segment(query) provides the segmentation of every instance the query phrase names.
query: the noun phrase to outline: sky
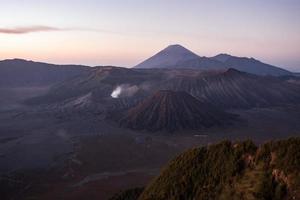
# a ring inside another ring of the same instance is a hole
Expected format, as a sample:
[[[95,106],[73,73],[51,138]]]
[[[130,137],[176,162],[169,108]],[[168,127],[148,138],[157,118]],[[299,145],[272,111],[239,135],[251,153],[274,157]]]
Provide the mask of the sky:
[[[144,1],[140,0],[0,0],[0,59],[19,58],[61,64],[111,65],[130,67],[135,65],[162,49],[171,44],[180,44],[200,55],[209,57],[221,53],[226,53],[238,56],[253,57],[267,63],[272,64],[290,70],[300,72],[300,0],[253,0],[249,1],[235,0],[151,0]]]

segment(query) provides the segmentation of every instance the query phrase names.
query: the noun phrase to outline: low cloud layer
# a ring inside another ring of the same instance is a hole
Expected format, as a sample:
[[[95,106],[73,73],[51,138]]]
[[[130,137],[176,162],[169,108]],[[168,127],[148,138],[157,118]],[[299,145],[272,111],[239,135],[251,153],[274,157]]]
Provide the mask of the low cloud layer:
[[[41,32],[56,31],[60,31],[65,30],[59,28],[47,26],[26,26],[28,27],[23,27],[5,28],[0,28],[0,33],[5,34],[25,34],[35,32]]]

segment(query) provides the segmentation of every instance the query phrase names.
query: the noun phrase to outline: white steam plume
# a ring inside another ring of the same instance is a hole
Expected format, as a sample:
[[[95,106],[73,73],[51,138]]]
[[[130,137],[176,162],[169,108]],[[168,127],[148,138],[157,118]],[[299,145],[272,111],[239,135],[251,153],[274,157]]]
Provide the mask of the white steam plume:
[[[112,91],[111,96],[113,98],[119,98],[121,94],[122,96],[123,97],[130,97],[134,95],[139,89],[139,87],[135,85],[123,84],[118,86]]]
[[[111,94],[111,97],[114,98],[118,98],[122,91],[122,90],[121,86],[117,86],[113,91]]]

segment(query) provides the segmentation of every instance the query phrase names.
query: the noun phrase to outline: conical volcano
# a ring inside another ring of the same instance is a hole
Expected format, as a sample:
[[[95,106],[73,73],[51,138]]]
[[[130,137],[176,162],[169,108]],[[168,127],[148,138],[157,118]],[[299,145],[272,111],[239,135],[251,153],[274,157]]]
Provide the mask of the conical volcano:
[[[137,68],[195,68],[208,69],[212,67],[215,69],[224,68],[224,66],[221,62],[211,59],[205,57],[201,57],[184,47],[180,45],[176,44],[177,45],[171,45],[167,47],[148,59],[134,67]]]
[[[229,123],[234,117],[234,116],[217,109],[206,103],[202,102],[185,92],[176,92],[168,90],[163,90],[157,92],[129,110],[121,121],[121,126],[138,130],[159,131],[164,130],[170,132],[181,130],[194,130],[216,126],[221,126]]]

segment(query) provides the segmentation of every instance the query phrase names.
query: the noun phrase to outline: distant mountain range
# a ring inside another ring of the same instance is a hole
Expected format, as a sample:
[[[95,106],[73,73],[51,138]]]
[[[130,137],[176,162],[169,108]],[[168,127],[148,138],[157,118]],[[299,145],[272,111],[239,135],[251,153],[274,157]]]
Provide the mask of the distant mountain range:
[[[267,64],[261,62],[253,58],[239,57],[233,56],[226,54],[220,54],[211,58],[218,61],[219,61],[225,64],[226,66],[237,69],[237,70],[255,74],[260,75],[272,75],[276,76],[287,75],[291,75],[292,73],[284,69]]]
[[[233,56],[226,54],[220,54],[211,58],[199,56],[191,51],[180,45],[170,45],[150,58],[135,66],[135,68],[193,68],[211,70],[216,70],[220,69],[233,68],[242,71],[259,75],[271,75],[276,76],[287,75],[291,75],[292,73],[286,70],[267,64],[261,62],[253,58],[239,57]]]
[[[75,65],[57,65],[45,63],[29,61],[21,59],[9,59],[0,61],[0,87],[31,86],[39,86],[52,85],[59,82],[75,76],[84,74],[91,69],[87,66]]]
[[[198,68],[186,67],[176,67],[160,68],[146,69],[137,67],[132,69],[108,66],[104,67],[92,67],[76,65],[58,65],[29,61],[18,59],[0,61],[0,87],[13,87],[52,86],[48,93],[42,96],[38,96],[26,101],[31,104],[47,104],[69,102],[68,105],[76,104],[83,99],[90,104],[94,102],[99,102],[110,105],[114,102],[121,106],[131,106],[138,101],[147,97],[160,90],[185,91],[200,100],[221,108],[246,108],[266,106],[272,106],[281,104],[298,103],[300,98],[299,86],[297,77],[288,75],[279,77],[269,77],[259,76],[239,71],[235,69],[220,68],[216,69],[207,68],[203,67],[204,71]],[[186,63],[194,63],[190,60],[197,60],[199,56],[178,45],[168,47],[163,53],[159,53],[159,57],[167,57],[170,61],[167,65],[172,66],[187,57],[190,61]],[[212,58],[204,58],[200,57],[198,64],[209,63],[243,62],[248,63],[248,60],[254,63],[260,63],[252,59],[241,58],[237,59],[228,55],[223,54]],[[119,98],[113,99],[111,96],[113,90],[118,87],[122,88]]]
[[[85,96],[88,95],[92,102],[106,102],[110,104],[113,102],[118,102],[120,106],[125,105],[131,105],[138,100],[150,96],[159,90],[185,91],[203,102],[209,103],[220,108],[241,108],[264,107],[285,104],[294,104],[299,102],[300,96],[300,89],[299,85],[288,82],[287,80],[275,77],[263,77],[243,72],[233,69],[213,71],[204,71],[196,69],[137,69],[135,68],[131,69],[112,67],[96,67],[91,71],[83,75],[74,77],[53,86],[47,94],[28,100],[29,104],[50,104],[62,102],[69,100],[80,99]],[[121,89],[119,98],[112,98],[111,94],[119,86]]]
[[[237,57],[226,54],[222,54],[212,57],[202,57],[180,45],[171,45],[134,67],[136,69],[164,68],[173,69],[190,69],[213,70],[222,70],[232,68],[242,71],[258,75],[287,76],[294,76],[290,78],[298,82],[297,75],[297,73],[292,73],[284,69],[263,63],[253,58]],[[0,87],[15,86],[31,86],[52,85],[76,76],[86,74],[94,69],[91,67],[80,65],[58,65],[46,63],[30,61],[21,59],[8,59],[0,61]]]

